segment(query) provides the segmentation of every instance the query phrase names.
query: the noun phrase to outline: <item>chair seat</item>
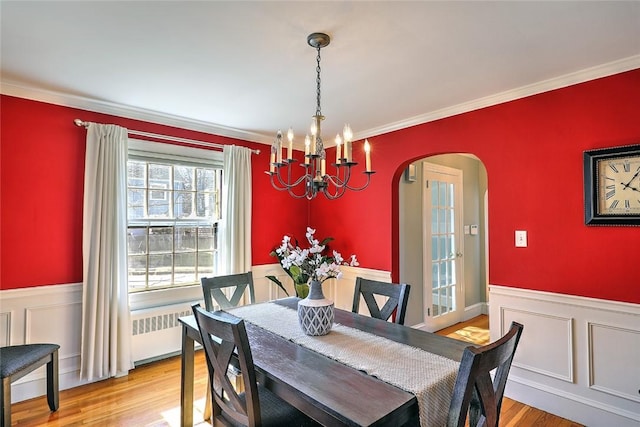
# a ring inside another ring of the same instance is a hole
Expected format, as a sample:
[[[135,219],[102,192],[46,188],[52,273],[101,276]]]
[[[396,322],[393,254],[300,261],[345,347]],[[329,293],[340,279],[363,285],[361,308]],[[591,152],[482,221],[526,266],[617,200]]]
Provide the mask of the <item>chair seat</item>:
[[[4,347],[0,348],[0,370],[1,378],[9,377],[31,366],[39,360],[49,356],[53,352],[61,347],[56,344],[29,344]]]
[[[2,386],[0,390],[0,400],[2,400],[2,415],[0,419],[0,427],[11,427],[11,384],[26,375],[46,364],[47,380],[47,401],[51,411],[56,411],[59,406],[58,360],[59,344],[37,343],[20,345],[0,347],[0,372],[2,380]]]

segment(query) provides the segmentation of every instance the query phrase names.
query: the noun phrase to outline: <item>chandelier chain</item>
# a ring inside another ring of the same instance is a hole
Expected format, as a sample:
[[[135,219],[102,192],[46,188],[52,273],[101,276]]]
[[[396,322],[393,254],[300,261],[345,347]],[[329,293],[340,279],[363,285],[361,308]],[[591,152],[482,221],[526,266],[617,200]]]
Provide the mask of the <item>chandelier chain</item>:
[[[321,59],[320,52],[320,46],[317,49],[317,58],[316,56],[317,65],[316,69],[317,75],[316,81],[317,87],[316,89],[317,101],[316,115],[321,117],[321,68],[320,63]]]

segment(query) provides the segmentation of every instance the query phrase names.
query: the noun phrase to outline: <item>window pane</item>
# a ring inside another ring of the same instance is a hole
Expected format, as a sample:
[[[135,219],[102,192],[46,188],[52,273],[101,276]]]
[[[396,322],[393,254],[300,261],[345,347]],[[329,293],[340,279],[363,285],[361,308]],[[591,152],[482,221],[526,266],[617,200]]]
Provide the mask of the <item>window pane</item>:
[[[201,251],[207,251],[215,249],[214,245],[214,241],[213,228],[211,227],[199,227],[198,230],[198,249]]]
[[[128,252],[130,255],[139,254],[147,254],[147,227],[131,228],[131,226],[128,230]]]
[[[199,278],[212,276],[214,269],[214,254],[212,250],[207,252],[198,252],[198,272]]]
[[[438,263],[434,263],[433,265],[432,263],[432,288],[434,289],[438,288],[439,284],[439,265]]]
[[[188,218],[192,216],[193,212],[193,193],[189,192],[176,192],[175,195],[174,210],[174,214],[175,218]]]
[[[215,219],[217,219],[214,208],[215,208],[214,201],[215,203],[214,195],[211,193],[197,193],[197,200],[196,213],[197,217]]]
[[[169,188],[171,180],[171,166],[163,164],[157,164],[149,163],[149,183],[158,183],[162,184],[165,188]]]
[[[210,192],[214,191],[215,187],[215,175],[214,170],[210,169],[200,169],[200,168],[196,170],[197,191],[205,191]]]
[[[146,217],[145,207],[146,203],[147,191],[143,189],[129,189],[128,194],[128,220],[137,219],[142,219]]]
[[[170,227],[151,227],[149,231],[149,253],[160,252],[171,252],[173,249],[173,229]]]
[[[431,213],[431,230],[432,234],[437,234],[438,232],[438,209],[436,208],[432,208]]]
[[[173,190],[186,190],[190,191],[194,190],[194,178],[195,168],[186,166],[174,166],[174,179]]]
[[[128,187],[145,187],[146,181],[146,164],[143,162],[129,161],[127,165],[128,175]]]
[[[439,202],[439,206],[445,206],[447,205],[446,196],[446,188],[447,184],[442,182],[439,182],[439,188],[438,186],[439,192],[439,197],[438,195]]]
[[[137,255],[133,256],[128,256],[128,282],[129,288],[138,289],[143,289],[146,287],[147,259],[146,255]]]
[[[434,261],[438,260],[439,256],[438,244],[438,240],[436,236],[432,236],[431,239],[431,247],[432,257],[432,261]]]
[[[189,252],[197,250],[197,231],[196,227],[192,226],[184,227],[186,226],[177,226],[175,229],[175,243],[174,252],[180,252],[189,251]]]
[[[164,287],[168,283],[172,283],[172,276],[173,254],[160,254],[158,255],[149,255],[149,267],[148,271],[149,277],[149,287]]]
[[[169,191],[159,190],[158,184],[150,185],[148,204],[148,209],[149,217],[164,218],[170,218],[170,198]]]
[[[187,284],[196,282],[196,252],[189,252],[187,253],[176,253],[174,259],[175,267],[174,284]]]
[[[437,207],[439,205],[438,200],[438,188],[439,182],[437,181],[430,181],[431,187],[431,204],[433,207]]]

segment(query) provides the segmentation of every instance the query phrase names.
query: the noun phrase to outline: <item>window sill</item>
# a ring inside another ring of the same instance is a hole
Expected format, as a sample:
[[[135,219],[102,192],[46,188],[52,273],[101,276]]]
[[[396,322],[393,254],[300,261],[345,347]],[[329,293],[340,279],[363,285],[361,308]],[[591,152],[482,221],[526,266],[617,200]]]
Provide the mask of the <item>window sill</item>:
[[[132,311],[188,302],[202,301],[203,297],[202,290],[200,285],[194,285],[177,288],[164,289],[152,291],[140,292],[129,294],[129,300],[130,310]]]

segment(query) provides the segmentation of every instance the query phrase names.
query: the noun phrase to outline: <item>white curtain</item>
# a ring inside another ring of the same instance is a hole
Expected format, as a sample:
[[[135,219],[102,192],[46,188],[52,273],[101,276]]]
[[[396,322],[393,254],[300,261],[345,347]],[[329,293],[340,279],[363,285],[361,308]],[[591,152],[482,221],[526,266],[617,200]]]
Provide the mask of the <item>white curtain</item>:
[[[222,258],[220,274],[231,274],[248,272],[251,268],[251,216],[252,198],[251,175],[251,149],[230,145],[225,145],[223,149],[224,158],[223,187],[222,201],[223,205],[223,215],[221,235]]]
[[[118,126],[90,123],[87,132],[84,190],[83,233],[83,305],[82,309],[81,378],[89,380],[125,375],[133,368],[131,353],[130,313],[128,304],[127,259],[126,237],[127,233],[127,129]]]

